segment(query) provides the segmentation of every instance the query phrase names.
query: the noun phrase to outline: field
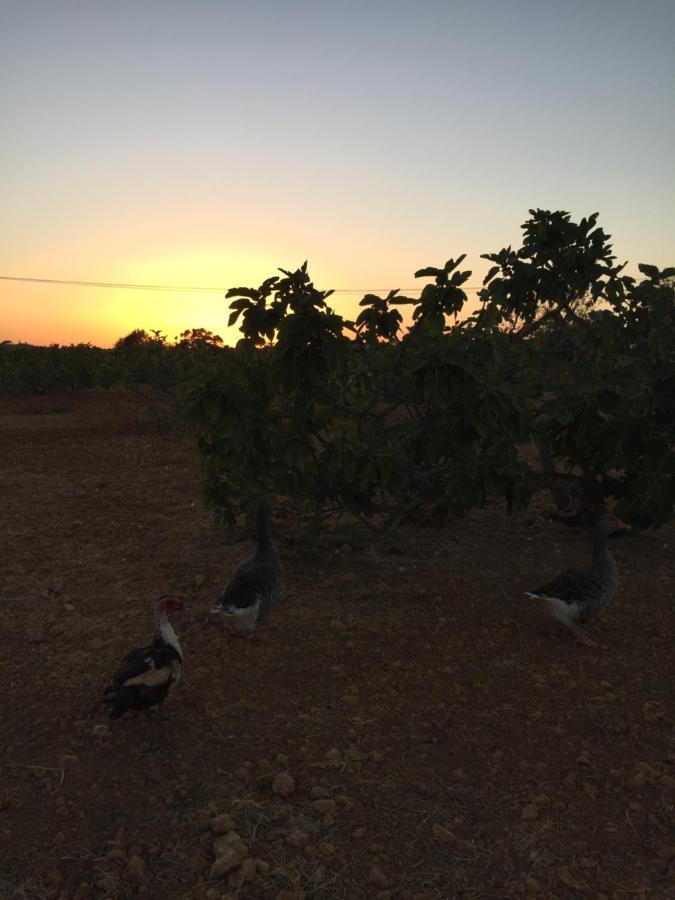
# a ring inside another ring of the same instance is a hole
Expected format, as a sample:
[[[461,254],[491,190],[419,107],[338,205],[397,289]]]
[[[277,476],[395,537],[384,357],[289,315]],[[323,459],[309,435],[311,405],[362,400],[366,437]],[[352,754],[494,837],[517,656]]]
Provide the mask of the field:
[[[547,519],[549,500],[543,494],[528,512],[511,518],[495,507],[438,530],[408,527],[384,541],[347,533],[330,557],[317,563],[296,557],[284,541],[290,523],[277,520],[285,574],[285,600],[253,639],[229,639],[207,613],[217,590],[251,545],[227,542],[203,507],[193,436],[185,426],[167,431],[137,395],[83,392],[67,396],[0,398],[3,576],[0,584],[2,705],[0,808],[0,897],[63,900],[98,898],[289,900],[435,900],[538,897],[562,900],[668,900],[675,897],[675,662],[674,654],[675,528],[669,527],[611,543],[623,579],[619,596],[590,632],[600,648],[580,648],[522,592],[564,567],[587,559],[588,537]],[[189,610],[176,622],[186,657],[184,679],[160,715],[131,715],[113,723],[91,709],[122,654],[149,638],[151,602],[168,591],[188,595]],[[217,849],[245,862],[227,876],[212,870]]]

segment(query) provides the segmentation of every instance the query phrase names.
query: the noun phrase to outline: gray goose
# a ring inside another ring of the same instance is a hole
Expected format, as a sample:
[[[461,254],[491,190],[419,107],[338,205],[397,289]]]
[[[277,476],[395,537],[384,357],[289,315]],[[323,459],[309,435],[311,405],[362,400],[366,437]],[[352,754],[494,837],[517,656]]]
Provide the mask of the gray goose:
[[[130,651],[121,662],[109,686],[105,689],[103,699],[97,706],[104,705],[112,718],[117,718],[130,708],[139,710],[159,707],[178,684],[182,673],[183,655],[178,638],[168,618],[169,614],[184,607],[181,600],[172,596],[163,596],[154,604],[154,617],[155,637],[153,643]]]
[[[278,602],[281,596],[282,572],[278,552],[272,536],[271,523],[271,514],[274,498],[266,495],[258,503],[255,529],[256,549],[254,554],[238,565],[231,580],[225,587],[218,598],[216,607],[211,611],[218,614],[225,625],[231,630],[240,632],[253,631],[258,621],[263,619]]]
[[[596,519],[592,528],[593,544],[593,563],[585,568],[568,568],[552,580],[533,590],[525,592],[527,596],[544,601],[550,614],[561,623],[573,629],[576,638],[582,643],[593,644],[590,640],[579,631],[579,627],[588,624],[601,614],[617,592],[619,579],[616,564],[608,550],[607,541],[609,536],[618,532],[629,530],[629,526],[613,515],[604,512]]]

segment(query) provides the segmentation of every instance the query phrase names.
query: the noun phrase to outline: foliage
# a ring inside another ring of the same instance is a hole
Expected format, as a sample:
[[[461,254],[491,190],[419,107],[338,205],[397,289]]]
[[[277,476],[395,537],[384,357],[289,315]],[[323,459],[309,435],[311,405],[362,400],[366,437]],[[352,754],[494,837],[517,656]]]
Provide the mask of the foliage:
[[[488,273],[481,296],[483,307],[474,319],[479,327],[503,326],[513,340],[509,358],[528,387],[533,411],[533,437],[544,441],[569,470],[599,485],[603,494],[618,499],[617,511],[636,527],[657,526],[672,517],[675,495],[675,293],[671,284],[675,269],[660,271],[655,266],[639,265],[645,280],[639,281],[621,274],[625,265],[615,265],[608,236],[596,225],[597,213],[575,224],[567,213],[531,210],[522,248],[485,256],[496,264]]]
[[[226,369],[210,377],[193,392],[190,411],[200,424],[199,444],[209,502],[229,523],[250,496],[271,490],[285,495],[315,533],[327,520],[346,512],[386,528],[413,510],[423,509],[442,521],[450,507],[459,514],[492,496],[507,494],[513,503],[521,500],[518,489],[524,470],[517,457],[517,444],[526,437],[527,410],[517,385],[504,379],[500,358],[505,335],[482,333],[457,321],[446,328],[445,315],[459,313],[467,297],[460,287],[470,273],[454,272],[462,258],[439,269],[423,269],[417,276],[435,278],[418,303],[391,293],[386,299],[367,294],[355,324],[344,319],[326,303],[330,293],[315,289],[304,264],[294,272],[281,270],[285,278],[269,278],[257,289],[232,289],[232,323],[242,319],[242,335]],[[401,335],[401,316],[395,305],[414,303],[413,328]]]
[[[347,512],[376,527],[388,528],[415,510],[441,522],[450,510],[458,514],[502,496],[512,507],[523,505],[541,478],[518,451],[532,439],[561,459],[572,493],[611,494],[619,500],[619,511],[637,526],[658,525],[672,515],[675,492],[673,440],[675,417],[675,331],[672,271],[641,265],[642,282],[623,275],[595,213],[575,224],[567,213],[531,210],[520,249],[506,248],[485,257],[493,263],[480,294],[481,307],[467,315],[464,285],[471,273],[459,268],[465,256],[418,270],[415,277],[431,279],[418,298],[365,295],[355,322],[347,321],[327,304],[331,293],[315,288],[306,266],[267,279],[257,288],[232,288],[229,324],[240,323],[242,338],[218,372],[209,371],[192,386],[189,411],[199,424],[199,445],[208,502],[227,523],[255,493],[284,493],[314,535],[329,521]],[[401,306],[412,306],[411,325],[404,330]]]

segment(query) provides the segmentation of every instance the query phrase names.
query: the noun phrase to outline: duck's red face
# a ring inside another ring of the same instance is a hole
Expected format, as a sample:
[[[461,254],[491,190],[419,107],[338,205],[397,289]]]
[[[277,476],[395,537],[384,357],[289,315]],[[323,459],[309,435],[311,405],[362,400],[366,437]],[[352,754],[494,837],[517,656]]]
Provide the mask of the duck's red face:
[[[164,596],[158,602],[159,608],[163,609],[169,614],[185,608],[182,600],[177,597],[171,596]]]
[[[611,516],[611,530],[609,534],[610,537],[621,537],[631,532],[631,526],[626,523],[622,520],[615,516]]]

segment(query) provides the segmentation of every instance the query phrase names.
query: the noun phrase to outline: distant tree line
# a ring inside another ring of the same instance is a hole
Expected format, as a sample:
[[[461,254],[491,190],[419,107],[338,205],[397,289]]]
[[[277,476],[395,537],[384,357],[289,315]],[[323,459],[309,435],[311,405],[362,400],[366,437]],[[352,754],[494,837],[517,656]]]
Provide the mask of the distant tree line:
[[[147,385],[162,391],[171,393],[178,392],[181,384],[195,372],[213,363],[228,351],[220,336],[202,328],[185,330],[171,344],[162,332],[136,329],[118,340],[112,349],[103,349],[88,343],[42,346],[4,341],[0,344],[0,391],[32,393],[44,393],[92,388],[107,388],[123,385]]]

